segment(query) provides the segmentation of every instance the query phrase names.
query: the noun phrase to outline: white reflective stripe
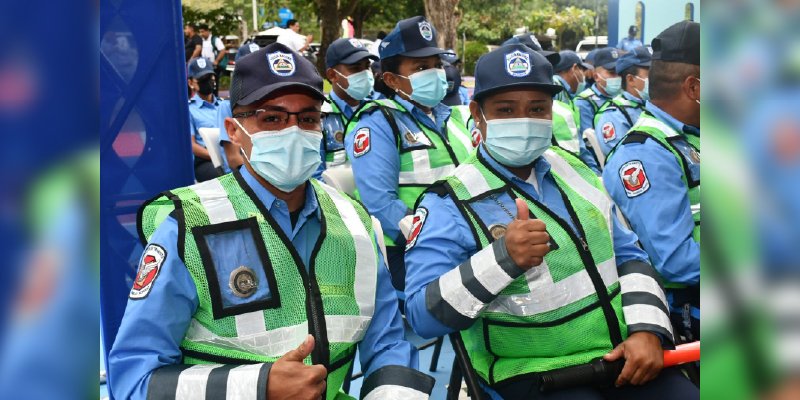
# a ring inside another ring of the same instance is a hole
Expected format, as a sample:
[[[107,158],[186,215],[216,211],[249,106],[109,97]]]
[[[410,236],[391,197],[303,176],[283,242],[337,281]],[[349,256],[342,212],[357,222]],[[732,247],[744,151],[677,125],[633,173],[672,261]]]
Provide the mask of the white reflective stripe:
[[[453,175],[460,181],[467,190],[472,198],[492,190],[488,182],[481,172],[472,164],[467,163],[461,165],[453,171]]]
[[[699,203],[690,206],[691,212],[693,214],[700,213],[701,209],[701,204]]]
[[[330,196],[354,242],[356,263],[355,264],[355,275],[354,290],[355,298],[359,308],[359,315],[370,318],[373,314],[375,305],[377,278],[377,256],[374,243],[353,205],[349,200],[343,198],[341,194],[330,186],[320,183],[320,187]]]
[[[373,216],[370,216],[372,223],[373,229],[375,233],[382,256],[384,261],[384,265],[388,272],[388,265],[389,265],[386,253],[386,249],[384,236],[382,226],[377,218]]]
[[[279,358],[287,352],[298,347],[305,339],[308,333],[308,326],[306,322],[297,325],[279,328],[245,336],[233,337],[222,337],[211,332],[196,320],[192,319],[184,339],[191,342],[207,344],[224,349],[243,351],[262,356]]]
[[[436,168],[430,168],[429,162],[426,166],[426,169],[419,170],[417,167],[416,161],[414,165],[415,171],[401,171],[399,174],[399,184],[411,184],[430,185],[450,174],[456,168],[451,164],[446,165]],[[423,151],[413,151],[411,156],[416,157],[416,153],[425,153],[424,158],[427,162],[427,150]]]
[[[633,305],[628,305],[623,307],[623,314],[627,325],[643,323],[656,325],[664,328],[672,334],[672,327],[671,322],[667,314],[660,309],[654,306],[645,304],[635,304]]]
[[[332,315],[325,317],[326,323],[326,330],[329,342],[346,343],[355,343],[361,341],[371,321],[371,317],[353,316]]]
[[[345,163],[346,159],[346,151],[342,149],[343,150],[338,150],[333,152],[333,159],[332,161],[327,163],[327,167],[333,167],[341,165]]]
[[[664,133],[668,137],[672,137],[679,136],[679,133],[669,126],[661,121],[653,117],[645,116],[640,118],[632,129],[633,130],[637,127],[647,127],[656,129]]]
[[[374,389],[363,398],[363,400],[426,400],[430,397],[425,393],[408,387],[395,385],[381,385]]]
[[[462,283],[459,269],[457,267],[446,273],[439,278],[440,294],[443,299],[460,314],[469,318],[476,318],[484,307],[484,303],[474,297]]]
[[[452,119],[448,119],[447,126],[449,137],[455,137],[467,152],[470,152],[473,148],[471,138],[468,138],[462,131],[455,123]],[[451,145],[452,147],[452,141],[450,141]]]
[[[477,280],[486,289],[493,294],[497,294],[510,284],[514,279],[506,273],[501,266],[497,262],[494,253],[493,246],[487,246],[473,256],[470,260],[473,274]]]
[[[204,399],[206,395],[206,390],[208,378],[212,370],[221,366],[214,363],[214,365],[197,365],[189,368],[181,372],[179,376],[175,396],[175,400],[185,400]]]
[[[567,184],[581,196],[592,204],[601,211],[607,223],[607,227],[613,240],[613,226],[611,216],[612,203],[606,192],[592,185],[579,175],[577,171],[564,159],[552,150],[547,150],[544,154],[546,159],[550,164],[555,173],[565,180]]]
[[[487,306],[486,311],[491,312],[505,313],[520,316],[529,316],[555,310],[559,308],[575,302],[595,293],[594,286],[585,268],[554,284],[548,264],[544,262],[539,266],[530,269],[525,273],[530,293],[511,295],[503,295],[499,296]],[[613,258],[598,265],[598,269],[606,288],[617,282],[616,262]]]
[[[669,307],[664,293],[660,286],[652,277],[639,273],[632,273],[619,277],[621,293],[642,292],[651,293],[657,296],[661,300],[665,307]]]
[[[260,370],[264,364],[252,364],[237,367],[230,370],[228,376],[226,390],[226,400],[254,400],[258,399],[258,380]]]
[[[562,147],[573,152],[578,153],[580,149],[578,139],[578,128],[574,119],[574,115],[569,108],[558,102],[554,101],[552,109],[557,114],[564,119],[571,134],[572,139],[568,141],[557,140]]]
[[[235,315],[235,323],[237,334],[240,337],[259,333],[266,330],[266,324],[263,311],[259,310],[242,314]]]
[[[227,196],[227,194],[218,179],[215,179],[199,183],[190,187],[197,195],[209,218],[210,224],[215,224],[224,222],[233,221],[237,219],[234,209]]]

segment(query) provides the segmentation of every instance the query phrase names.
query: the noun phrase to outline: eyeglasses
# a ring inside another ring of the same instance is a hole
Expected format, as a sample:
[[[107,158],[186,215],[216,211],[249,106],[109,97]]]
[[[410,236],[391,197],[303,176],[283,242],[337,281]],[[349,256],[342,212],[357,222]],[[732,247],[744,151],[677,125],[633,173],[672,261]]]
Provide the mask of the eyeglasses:
[[[290,116],[294,115],[297,119],[298,125],[301,129],[314,130],[320,130],[321,126],[321,112],[315,111],[290,112],[278,110],[272,110],[256,109],[258,110],[244,112],[233,115],[234,118],[247,118],[255,116],[259,130],[278,130],[282,129],[288,125]]]

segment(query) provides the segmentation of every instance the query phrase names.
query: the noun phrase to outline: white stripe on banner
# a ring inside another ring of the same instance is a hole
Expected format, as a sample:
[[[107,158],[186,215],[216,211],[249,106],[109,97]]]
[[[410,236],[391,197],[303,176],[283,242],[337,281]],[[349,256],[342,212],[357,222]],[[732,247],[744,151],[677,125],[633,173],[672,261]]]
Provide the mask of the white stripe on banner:
[[[212,370],[220,366],[215,364],[213,365],[197,365],[189,368],[181,372],[179,376],[175,396],[175,400],[184,400],[204,399],[206,394],[206,390],[208,378]]]
[[[485,178],[475,166],[471,164],[462,164],[453,171],[453,175],[459,179],[462,182],[464,187],[469,191],[471,199],[479,195],[487,192],[491,190],[491,188]]]
[[[422,392],[408,387],[395,385],[381,385],[369,392],[362,400],[426,400],[430,397]]]
[[[627,325],[631,325],[641,323],[653,324],[663,328],[673,334],[671,322],[667,314],[655,306],[643,304],[636,304],[632,305],[623,306],[623,314]]]
[[[259,398],[258,393],[258,380],[260,370],[264,364],[252,364],[237,367],[230,370],[228,376],[226,390],[226,400],[255,400]]]
[[[372,317],[375,305],[377,278],[377,257],[374,244],[357,212],[351,203],[330,186],[320,183],[325,192],[330,196],[354,242],[356,259],[354,288],[356,301],[359,307],[359,314],[364,317]]]
[[[515,279],[509,276],[497,262],[494,254],[494,250],[493,246],[487,246],[472,257],[470,262],[474,276],[483,287],[493,294],[498,294]]]
[[[665,307],[669,308],[664,292],[656,281],[656,280],[651,277],[641,273],[630,273],[619,278],[620,283],[621,293],[644,292],[654,294],[661,300]]]
[[[460,314],[469,318],[476,318],[484,307],[484,303],[474,297],[462,283],[459,269],[457,267],[446,273],[439,278],[440,292],[443,299]]]

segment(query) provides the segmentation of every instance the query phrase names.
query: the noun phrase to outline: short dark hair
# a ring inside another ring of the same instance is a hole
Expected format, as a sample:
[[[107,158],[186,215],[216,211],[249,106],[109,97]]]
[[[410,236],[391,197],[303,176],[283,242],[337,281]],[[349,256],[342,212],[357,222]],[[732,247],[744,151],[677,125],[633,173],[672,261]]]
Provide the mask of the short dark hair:
[[[190,28],[194,30],[198,29],[197,28],[196,24],[192,23],[186,23],[185,26]]]
[[[627,86],[626,79],[627,75],[629,75],[638,76],[639,70],[643,67],[641,67],[634,65],[620,72],[620,76],[622,80],[622,88],[623,90],[627,90]]]
[[[658,100],[671,100],[679,93],[681,85],[686,78],[690,76],[700,77],[700,66],[677,62],[668,62],[661,60],[653,60],[649,74],[650,80],[649,89],[651,99]]]
[[[387,33],[386,32],[381,30],[382,31],[379,31],[377,35],[377,39],[383,40],[387,35]]]
[[[298,23],[299,22],[295,19],[289,19],[286,23],[285,27],[288,28]]]
[[[386,72],[390,72],[395,74],[399,74],[399,69],[403,56],[395,56],[387,58],[380,60],[381,68],[381,74]],[[379,79],[376,79],[374,86],[375,90],[383,94],[388,98],[391,98],[395,93],[393,89],[391,89],[383,80],[381,75]]]
[[[209,31],[207,30],[209,30],[209,26],[206,24],[200,24],[199,26],[198,24],[198,29],[203,30]]]

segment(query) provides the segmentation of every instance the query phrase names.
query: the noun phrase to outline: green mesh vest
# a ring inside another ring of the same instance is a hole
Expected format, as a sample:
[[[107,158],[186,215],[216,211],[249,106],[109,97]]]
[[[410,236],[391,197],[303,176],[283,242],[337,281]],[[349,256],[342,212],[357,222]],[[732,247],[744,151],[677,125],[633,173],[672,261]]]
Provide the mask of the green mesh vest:
[[[672,143],[677,140],[684,140],[692,147],[690,157],[697,157],[693,162],[700,163],[700,137],[693,135],[683,135],[655,117],[649,112],[645,111],[631,128],[625,138],[618,145],[623,145],[628,138],[632,138],[636,135],[643,135],[652,139],[671,152],[676,158],[683,171],[681,178],[687,188],[694,225],[692,234],[695,241],[699,244],[700,240],[701,209],[700,204],[700,181],[692,179],[689,169],[689,163],[681,151]],[[684,285],[669,282],[665,282],[665,287],[671,288],[684,287]],[[608,155],[609,160],[615,152],[616,147]]]
[[[404,107],[394,100],[384,99],[366,103],[351,119],[354,128],[363,113],[374,112],[378,109],[382,112],[395,134],[400,160],[399,180],[397,191],[398,198],[409,208],[413,210],[416,200],[430,185],[443,178],[453,171],[458,164],[469,156],[473,149],[472,141],[466,128],[460,118],[451,116],[446,123],[446,139],[436,132],[417,122]],[[421,131],[422,137],[414,137],[415,145],[404,148],[402,144],[405,137]],[[415,126],[406,126],[401,119],[401,114],[405,114],[415,121]],[[403,245],[394,242],[393,238],[385,236],[386,246]],[[356,198],[360,197],[356,191]]]
[[[512,185],[488,164],[480,153],[474,155],[448,177],[445,184],[473,230],[479,248],[484,248],[495,240],[473,208],[475,202],[484,201],[494,193],[508,193],[525,200],[534,217],[542,220],[557,247],[545,256],[543,264],[528,271],[509,285],[490,303],[471,327],[461,332],[472,363],[478,374],[491,385],[522,375],[586,363],[604,355],[627,336],[613,246],[612,205],[599,180],[585,164],[559,147],[554,146],[543,155],[551,165],[551,173],[577,219],[576,223],[583,235],[577,236],[566,222],[543,205]]]
[[[599,116],[611,107],[618,108],[631,126],[637,122],[631,118],[631,117],[627,110],[628,108],[643,109],[644,105],[627,99],[622,94],[603,104],[595,114],[593,121],[594,126],[598,126]]]
[[[602,106],[598,106],[594,99],[601,99],[599,95],[592,90],[590,86],[583,91],[576,95],[575,99],[583,99],[588,100],[591,105],[594,115],[596,115],[598,111]],[[574,99],[573,102],[574,104]]]
[[[215,363],[242,364],[274,361],[303,342],[309,332],[315,336],[318,345],[305,362],[325,365],[328,370],[327,399],[350,398],[339,391],[346,373],[353,361],[357,344],[363,337],[372,319],[377,278],[377,256],[371,219],[364,209],[354,201],[316,180],[310,180],[309,190],[314,191],[321,210],[321,232],[308,270],[292,244],[238,172],[212,180],[173,190],[146,203],[139,215],[141,234],[147,239],[168,213],[176,210],[180,229],[178,247],[197,289],[199,305],[181,344],[185,364]],[[232,235],[243,243],[252,238],[267,277],[271,294],[269,301],[231,306],[224,303],[219,291],[229,289],[217,281],[211,245],[220,234]]]
[[[579,154],[580,149],[578,140],[582,140],[577,129],[580,123],[580,117],[578,111],[573,107],[571,103],[565,103],[558,100],[554,100],[552,110],[553,128],[553,137],[555,144],[575,154]]]

